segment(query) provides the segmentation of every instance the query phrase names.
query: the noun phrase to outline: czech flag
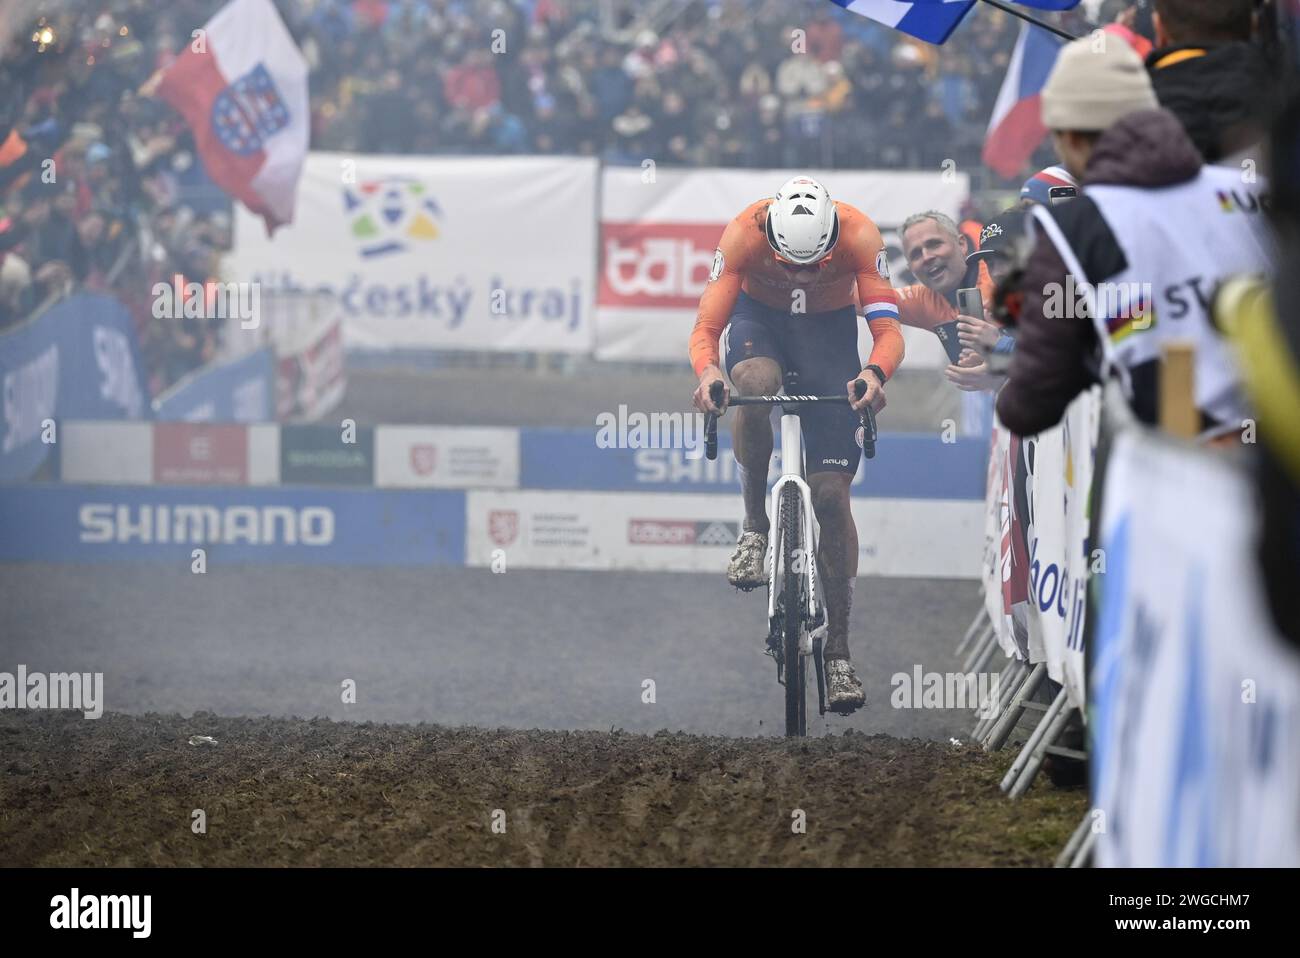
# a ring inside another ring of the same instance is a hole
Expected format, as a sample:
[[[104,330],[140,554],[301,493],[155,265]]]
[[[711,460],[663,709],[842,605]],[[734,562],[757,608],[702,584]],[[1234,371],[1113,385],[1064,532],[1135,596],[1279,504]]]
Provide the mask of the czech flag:
[[[1013,178],[1021,172],[1048,132],[1041,119],[1041,94],[1063,44],[1061,40],[1044,30],[1025,24],[1021,30],[1008,67],[1008,71],[994,108],[983,153],[983,163],[1004,177]]]
[[[232,0],[213,17],[162,75],[157,92],[187,120],[208,175],[224,190],[264,218],[268,231],[292,220],[298,182],[309,144],[308,66],[270,0]]]

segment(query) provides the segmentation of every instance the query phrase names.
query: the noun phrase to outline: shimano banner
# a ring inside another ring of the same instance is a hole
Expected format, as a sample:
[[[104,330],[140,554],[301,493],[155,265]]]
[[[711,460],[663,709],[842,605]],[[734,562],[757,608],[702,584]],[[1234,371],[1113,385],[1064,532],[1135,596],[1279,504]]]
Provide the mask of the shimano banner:
[[[449,490],[345,490],[337,489],[19,484],[0,492],[0,561],[104,562],[113,561],[192,562],[196,548],[226,563],[284,563],[315,565],[396,565],[463,564],[464,556],[465,493]]]
[[[113,419],[148,417],[147,390],[142,377],[133,326],[127,310],[115,300],[99,294],[79,294],[61,301],[25,324],[0,335],[0,384],[3,396],[3,421],[0,425],[0,481],[29,478],[40,468],[57,437],[52,424],[58,418]]]

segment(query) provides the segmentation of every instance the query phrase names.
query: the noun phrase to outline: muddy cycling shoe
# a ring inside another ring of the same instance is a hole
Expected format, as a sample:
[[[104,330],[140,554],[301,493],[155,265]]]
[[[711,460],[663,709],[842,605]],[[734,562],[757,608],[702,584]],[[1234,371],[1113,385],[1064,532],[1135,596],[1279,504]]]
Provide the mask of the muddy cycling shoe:
[[[862,684],[856,677],[851,663],[844,659],[832,659],[825,662],[825,676],[827,691],[827,706],[833,712],[841,714],[849,714],[862,707],[866,703]]]
[[[764,571],[765,557],[768,543],[766,534],[750,531],[741,533],[735,551],[729,561],[727,572],[728,583],[746,592],[765,585],[768,581]]]

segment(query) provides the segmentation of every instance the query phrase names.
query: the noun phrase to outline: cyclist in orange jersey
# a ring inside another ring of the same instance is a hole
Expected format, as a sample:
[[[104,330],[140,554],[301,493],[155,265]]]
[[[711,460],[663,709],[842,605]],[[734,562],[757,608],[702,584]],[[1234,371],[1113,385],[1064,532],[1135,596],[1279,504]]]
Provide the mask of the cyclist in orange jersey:
[[[803,175],[787,182],[774,197],[753,203],[731,221],[722,235],[690,340],[690,357],[699,379],[693,402],[701,412],[715,411],[709,388],[727,374],[742,395],[774,395],[781,389],[786,371],[798,373],[801,392],[814,395],[847,392],[852,406],[826,407],[801,413],[807,477],[821,534],[817,559],[825,593],[828,629],[824,653],[829,707],[847,713],[864,704],[863,690],[852,669],[848,644],[849,615],[858,562],[858,544],[848,490],[860,462],[859,410],[868,405],[877,411],[885,406],[884,385],[902,361],[904,348],[898,321],[898,299],[889,281],[887,258],[879,230],[867,216],[848,204],[834,201],[817,181]],[[734,450],[740,469],[745,515],[742,533],[728,568],[728,581],[745,591],[765,584],[764,561],[768,538],[767,479],[774,443],[768,408],[739,406],[733,426]],[[862,400],[853,398],[853,382],[860,378],[868,385]],[[860,356],[869,338],[871,351],[865,363]]]

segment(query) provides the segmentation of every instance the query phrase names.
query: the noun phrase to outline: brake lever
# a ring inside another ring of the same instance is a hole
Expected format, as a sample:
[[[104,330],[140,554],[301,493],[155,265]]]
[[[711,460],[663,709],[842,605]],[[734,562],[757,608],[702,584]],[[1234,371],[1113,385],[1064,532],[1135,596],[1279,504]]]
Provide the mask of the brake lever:
[[[860,411],[860,425],[862,429],[862,437],[861,448],[866,459],[873,459],[876,452],[877,428],[875,411],[868,405]],[[854,382],[855,398],[859,400],[865,396],[867,389],[865,381],[860,378]]]
[[[710,412],[705,415],[705,454],[707,460],[712,461],[717,460],[718,450],[717,425],[719,414]],[[715,406],[721,406],[725,397],[725,387],[721,381],[715,381],[710,388],[710,398]]]

